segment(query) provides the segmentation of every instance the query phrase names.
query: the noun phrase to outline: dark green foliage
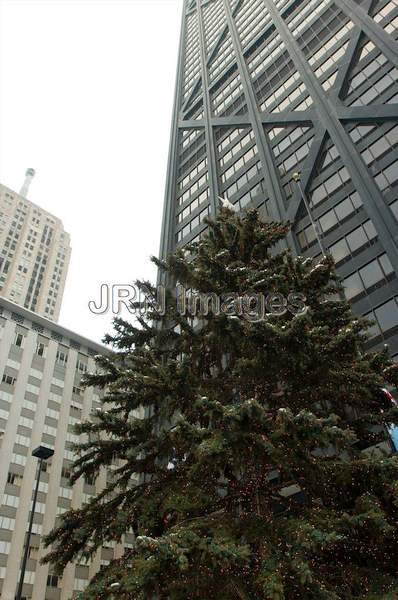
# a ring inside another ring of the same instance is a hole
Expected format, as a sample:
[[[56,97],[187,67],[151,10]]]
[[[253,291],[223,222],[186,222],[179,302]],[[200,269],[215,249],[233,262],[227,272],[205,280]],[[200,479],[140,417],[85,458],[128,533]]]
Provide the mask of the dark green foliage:
[[[115,352],[98,360],[99,373],[87,376],[87,384],[105,388],[104,409],[77,429],[88,440],[79,446],[80,457],[74,467],[73,478],[97,476],[103,467],[117,465],[112,481],[102,493],[82,509],[66,513],[45,543],[52,548],[46,559],[62,571],[69,561],[94,554],[107,540],[121,541],[125,532],[136,532],[137,545],[100,572],[81,596],[86,600],[110,598],[111,582],[120,582],[116,598],[144,600],[236,600],[335,600],[339,599],[394,600],[398,589],[397,572],[398,461],[395,456],[361,453],[364,443],[374,444],[385,439],[384,423],[396,420],[379,390],[388,382],[397,385],[398,371],[385,352],[370,355],[364,351],[366,323],[352,314],[349,303],[333,299],[340,288],[329,257],[316,266],[311,260],[292,257],[288,250],[277,255],[271,250],[287,233],[288,225],[262,223],[254,210],[242,219],[224,208],[215,222],[209,222],[209,234],[202,241],[177,252],[160,265],[174,281],[199,292],[227,293],[303,293],[307,300],[307,313],[295,315],[291,311],[254,322],[244,316],[209,313],[195,329],[190,318],[177,314],[175,300],[170,293],[165,317],[151,311],[138,327],[116,319],[114,335],[106,337]],[[134,474],[142,475],[137,486],[131,482]]]

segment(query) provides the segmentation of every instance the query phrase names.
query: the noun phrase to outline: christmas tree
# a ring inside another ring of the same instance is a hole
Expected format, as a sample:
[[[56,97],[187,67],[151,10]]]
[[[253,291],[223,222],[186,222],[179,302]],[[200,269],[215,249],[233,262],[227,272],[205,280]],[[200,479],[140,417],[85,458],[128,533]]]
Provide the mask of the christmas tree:
[[[92,420],[77,427],[86,441],[78,445],[72,480],[97,477],[101,470],[113,466],[112,477],[103,491],[80,509],[67,511],[45,541],[50,550],[45,560],[61,572],[70,561],[92,557],[107,541],[120,542],[127,531],[135,533],[135,545],[100,571],[80,597],[84,599],[229,600],[334,600],[341,599],[392,600],[398,597],[397,557],[398,553],[398,459],[390,452],[386,426],[398,421],[397,412],[380,388],[398,383],[398,367],[388,358],[388,350],[366,353],[366,322],[352,314],[350,305],[341,298],[341,288],[330,256],[318,261],[293,256],[289,250],[277,252],[290,226],[283,224],[262,222],[254,209],[242,217],[224,207],[215,221],[208,221],[208,234],[200,241],[178,250],[165,261],[155,261],[170,281],[197,295],[190,303],[170,290],[163,313],[153,303],[135,326],[117,318],[114,334],[105,339],[114,348],[108,357],[98,357],[98,372],[87,376],[87,384],[104,389],[103,410],[97,411]],[[199,305],[198,294],[207,295],[194,319],[194,304]]]

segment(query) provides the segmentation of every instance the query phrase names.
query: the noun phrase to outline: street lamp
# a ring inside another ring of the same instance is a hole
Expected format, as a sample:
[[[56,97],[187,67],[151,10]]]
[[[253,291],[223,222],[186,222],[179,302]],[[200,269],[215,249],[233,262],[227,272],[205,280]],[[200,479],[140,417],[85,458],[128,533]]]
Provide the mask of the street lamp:
[[[317,223],[313,219],[309,205],[305,194],[300,183],[300,173],[296,172],[292,176],[293,179],[297,184],[299,190],[309,218],[315,234],[316,238],[321,250],[323,257],[325,257],[326,253],[320,236],[318,230]]]
[[[15,600],[21,600],[22,595],[22,591],[29,552],[30,542],[37,498],[39,488],[40,478],[43,462],[53,456],[54,452],[52,449],[44,446],[40,446],[34,450],[31,455],[39,459],[39,463],[37,473],[37,477],[30,517],[28,530],[26,538],[25,547],[21,568],[20,578]]]

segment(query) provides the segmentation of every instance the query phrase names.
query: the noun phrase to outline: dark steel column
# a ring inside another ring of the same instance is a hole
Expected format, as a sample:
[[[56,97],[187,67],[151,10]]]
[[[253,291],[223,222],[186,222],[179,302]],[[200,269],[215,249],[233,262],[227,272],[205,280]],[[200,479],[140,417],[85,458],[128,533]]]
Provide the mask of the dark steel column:
[[[179,49],[174,102],[168,162],[166,181],[165,199],[164,203],[159,256],[162,260],[174,249],[175,245],[174,235],[176,191],[176,175],[178,152],[179,130],[178,126],[181,101],[182,80],[184,68],[184,49],[187,5],[188,4],[184,3],[182,19],[180,44]],[[158,279],[162,275],[158,270]]]
[[[217,214],[219,205],[218,197],[219,197],[218,179],[217,175],[218,171],[215,153],[215,146],[213,132],[211,124],[211,103],[209,89],[209,82],[206,55],[206,49],[202,10],[200,0],[196,0],[198,22],[200,42],[201,60],[202,86],[204,112],[205,132],[207,156],[210,194],[210,201],[211,213],[213,216]]]
[[[223,0],[228,24],[232,40],[241,81],[245,96],[252,128],[254,133],[258,151],[265,178],[265,182],[269,192],[270,207],[273,214],[271,215],[277,220],[284,220],[286,216],[286,212],[284,202],[284,195],[271,147],[268,138],[264,132],[263,126],[256,100],[250,75],[242,52],[242,48],[231,9],[229,0]]]
[[[302,189],[304,194],[307,194],[308,190],[316,168],[317,162],[316,162],[325,142],[327,136],[327,132],[325,128],[320,125],[313,128],[315,129],[314,137],[308,154],[305,160],[303,161],[300,172]],[[302,203],[302,197],[298,188],[294,193],[294,198],[295,202],[291,200],[287,213],[287,220],[294,222]]]

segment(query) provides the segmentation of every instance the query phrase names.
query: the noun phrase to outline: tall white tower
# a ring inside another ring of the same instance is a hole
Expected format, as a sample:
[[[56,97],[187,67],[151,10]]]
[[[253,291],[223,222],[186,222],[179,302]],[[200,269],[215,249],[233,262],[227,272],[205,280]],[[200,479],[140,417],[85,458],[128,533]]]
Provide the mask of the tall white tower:
[[[26,171],[26,178],[20,195],[0,183],[0,296],[8,299],[51,320],[57,321],[59,315],[71,251],[69,234],[65,231],[62,221],[26,198],[34,172],[33,168]]]
[[[35,170],[32,168],[28,168],[26,171],[25,176],[25,180],[20,192],[20,195],[25,198],[27,198],[28,193],[30,185],[35,175]]]

